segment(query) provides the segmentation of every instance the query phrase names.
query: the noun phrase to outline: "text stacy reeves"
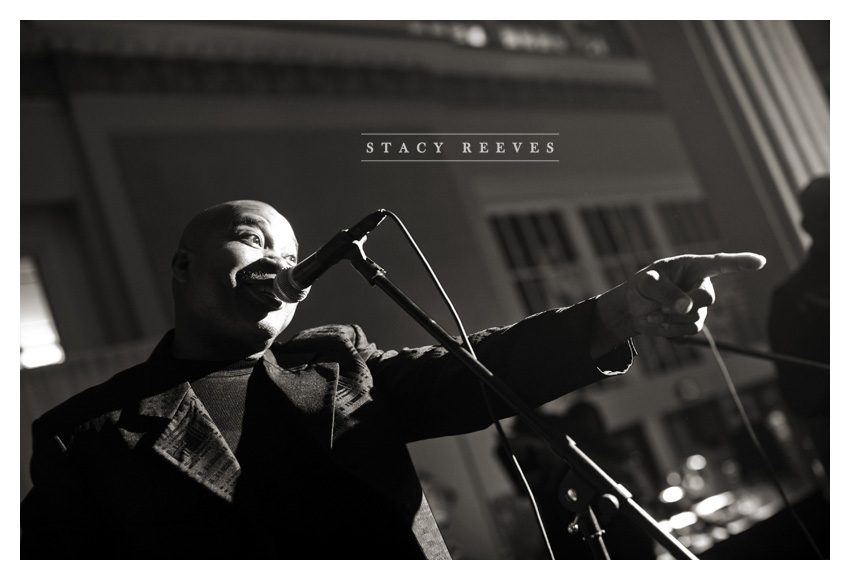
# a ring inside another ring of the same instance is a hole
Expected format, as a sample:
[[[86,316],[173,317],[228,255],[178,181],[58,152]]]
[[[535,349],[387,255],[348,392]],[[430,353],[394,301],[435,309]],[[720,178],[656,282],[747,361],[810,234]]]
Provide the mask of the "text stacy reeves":
[[[554,142],[526,141],[463,141],[448,144],[444,141],[418,141],[414,142],[400,141],[368,141],[365,145],[365,153],[370,156],[393,155],[427,155],[431,156],[442,155],[454,156],[459,155],[530,155],[552,155],[555,151]]]

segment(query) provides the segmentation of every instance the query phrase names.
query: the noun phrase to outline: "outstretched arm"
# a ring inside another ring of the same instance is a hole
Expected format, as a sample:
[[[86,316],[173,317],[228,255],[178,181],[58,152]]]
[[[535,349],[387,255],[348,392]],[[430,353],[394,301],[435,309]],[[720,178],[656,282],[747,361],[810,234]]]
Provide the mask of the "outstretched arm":
[[[616,368],[605,365],[613,354],[618,364],[628,339],[641,333],[664,336],[676,336],[695,333],[701,329],[708,308],[715,300],[710,278],[722,273],[762,268],[766,260],[755,254],[718,254],[711,256],[681,256],[656,261],[621,285],[597,297],[566,308],[557,308],[533,315],[510,326],[485,330],[470,336],[477,355],[483,364],[524,398],[528,405],[537,406],[622,370],[620,363]],[[407,442],[483,429],[492,422],[492,416],[483,398],[481,385],[466,368],[443,348],[434,346],[381,352],[357,330],[356,348],[367,364],[374,380],[373,399],[384,404],[398,420],[398,428]],[[496,396],[491,401],[496,416],[507,417],[514,411]]]
[[[591,357],[598,358],[624,341],[639,334],[672,337],[698,333],[702,329],[708,308],[714,303],[715,296],[711,278],[720,274],[761,269],[766,262],[765,257],[752,253],[720,253],[711,255],[685,255],[659,260],[633,275],[629,280],[598,297],[591,335]]]

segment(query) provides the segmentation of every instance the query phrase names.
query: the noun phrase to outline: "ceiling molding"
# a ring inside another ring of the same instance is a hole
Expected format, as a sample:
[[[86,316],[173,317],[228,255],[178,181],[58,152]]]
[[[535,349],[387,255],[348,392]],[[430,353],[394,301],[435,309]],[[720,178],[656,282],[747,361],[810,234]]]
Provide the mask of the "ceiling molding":
[[[21,25],[21,50],[24,55],[36,56],[51,52],[105,57],[169,59],[200,61],[223,61],[316,66],[383,68],[402,70],[421,70],[437,76],[460,76],[534,82],[574,83],[649,88],[654,84],[650,69],[644,61],[634,58],[597,58],[563,55],[542,55],[514,52],[474,49],[428,39],[391,37],[333,30],[306,30],[247,23],[196,22],[94,21],[23,21]]]

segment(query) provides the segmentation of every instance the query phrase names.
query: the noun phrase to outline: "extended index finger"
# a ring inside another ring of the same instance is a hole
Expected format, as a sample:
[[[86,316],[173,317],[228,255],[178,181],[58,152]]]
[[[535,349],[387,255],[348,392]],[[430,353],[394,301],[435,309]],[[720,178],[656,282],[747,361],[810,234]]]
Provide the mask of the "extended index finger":
[[[721,253],[709,255],[698,255],[686,257],[691,261],[688,265],[692,275],[696,278],[708,278],[722,274],[745,271],[760,270],[766,263],[766,258],[758,254],[747,252],[740,253]]]

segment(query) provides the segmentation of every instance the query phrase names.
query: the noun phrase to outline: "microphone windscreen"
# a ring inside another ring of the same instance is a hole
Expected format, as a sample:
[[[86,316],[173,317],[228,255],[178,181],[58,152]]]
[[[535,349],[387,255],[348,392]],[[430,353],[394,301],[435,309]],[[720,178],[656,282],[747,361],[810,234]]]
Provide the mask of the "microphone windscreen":
[[[302,289],[295,286],[291,279],[291,267],[281,272],[274,278],[273,289],[274,293],[282,300],[289,303],[295,303],[303,301],[309,293],[311,286]]]

